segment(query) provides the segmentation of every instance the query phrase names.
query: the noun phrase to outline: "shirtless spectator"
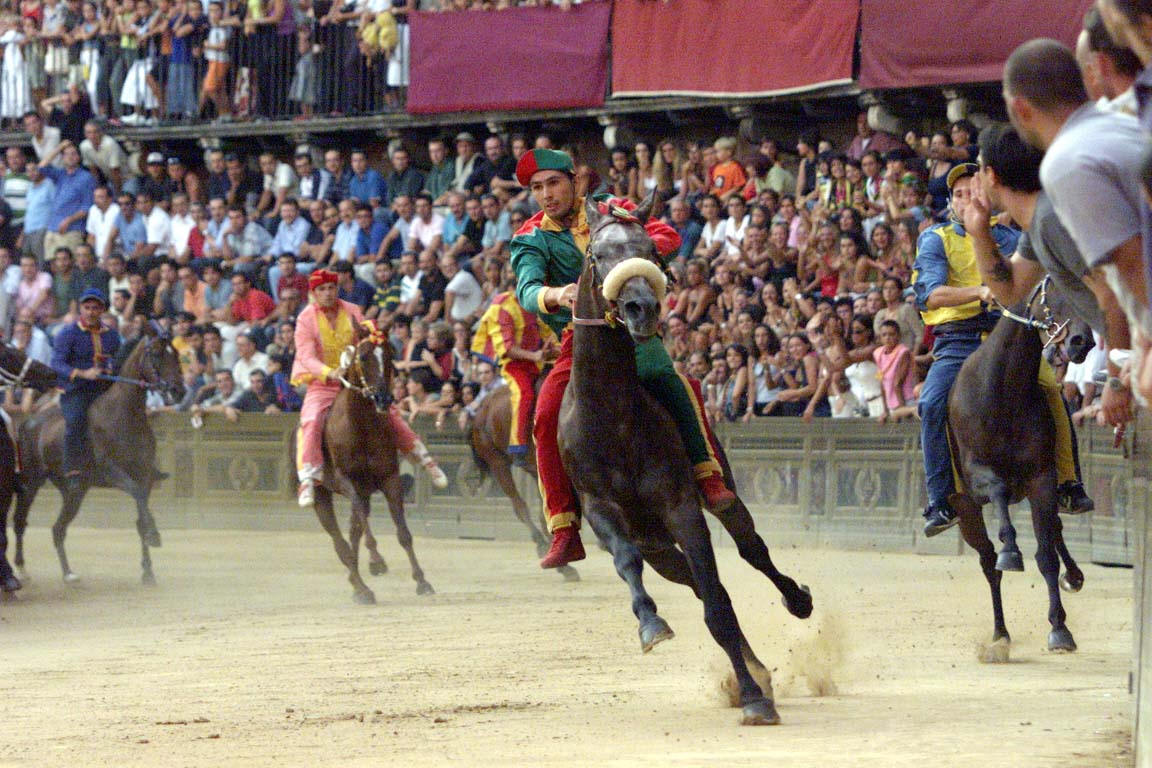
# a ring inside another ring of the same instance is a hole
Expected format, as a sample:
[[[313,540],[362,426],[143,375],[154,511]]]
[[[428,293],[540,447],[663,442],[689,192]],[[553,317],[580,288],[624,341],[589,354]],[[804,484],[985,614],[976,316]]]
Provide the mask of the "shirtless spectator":
[[[700,259],[694,259],[688,263],[685,272],[687,285],[678,297],[676,305],[683,315],[690,328],[694,328],[707,318],[707,314],[709,309],[715,301],[715,294],[706,280],[707,270],[707,263]]]

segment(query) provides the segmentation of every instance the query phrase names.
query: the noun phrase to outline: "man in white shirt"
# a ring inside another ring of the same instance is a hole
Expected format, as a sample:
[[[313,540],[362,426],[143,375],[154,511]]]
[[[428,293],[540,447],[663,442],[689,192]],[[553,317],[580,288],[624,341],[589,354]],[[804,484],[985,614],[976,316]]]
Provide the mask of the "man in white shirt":
[[[126,163],[125,153],[116,140],[105,134],[97,121],[91,120],[85,124],[84,130],[85,138],[79,146],[83,164],[93,171],[99,171],[107,183],[117,193],[123,186],[123,169]]]
[[[423,278],[423,272],[417,269],[417,253],[407,249],[401,254],[399,270],[400,274],[401,304],[401,312],[412,315],[414,311],[413,307],[418,308],[421,300],[420,284]]]
[[[258,351],[252,338],[246,333],[241,333],[236,336],[235,345],[237,357],[232,367],[233,378],[237,382],[242,382],[245,389],[248,385],[250,373],[255,370],[267,371],[269,364],[269,359],[267,355]]]
[[[35,112],[27,112],[23,118],[23,125],[26,132],[30,134],[32,146],[39,160],[50,154],[61,143],[61,134],[59,129],[45,124],[41,116]],[[63,168],[63,153],[54,153],[50,164]]]
[[[172,213],[169,226],[170,252],[171,257],[183,263],[188,258],[188,243],[190,234],[195,227],[195,222],[189,212],[189,200],[187,195],[183,193],[175,193],[172,198]]]
[[[294,158],[293,163],[298,182],[294,196],[301,200],[324,200],[332,180],[331,174],[325,169],[315,169],[310,153],[306,151],[298,151]]]
[[[442,241],[444,220],[442,216],[433,211],[433,202],[431,196],[422,192],[415,197],[415,215],[410,225],[408,235],[408,249],[415,250],[434,256],[438,254]]]
[[[271,153],[264,153],[259,156],[259,164],[263,179],[263,190],[257,205],[256,218],[265,217],[271,218],[277,215],[284,200],[288,198],[297,184],[297,179],[291,167],[286,163],[281,162]],[[246,378],[237,380],[247,382]]]
[[[107,186],[96,186],[93,195],[93,204],[89,210],[85,227],[87,241],[92,248],[98,259],[99,264],[103,266],[108,254],[111,231],[120,212],[120,206],[112,201],[112,195]]]
[[[445,314],[453,321],[462,321],[471,326],[478,318],[478,312],[483,300],[483,292],[481,286],[470,272],[460,269],[455,256],[445,255],[440,258],[439,263],[440,270],[448,281],[445,290]]]
[[[124,256],[118,253],[112,253],[103,261],[102,266],[109,274],[108,295],[111,296],[116,290],[129,290],[129,285],[130,281],[126,263]]]
[[[146,241],[149,246],[155,246],[150,255],[157,257],[167,257],[170,251],[171,223],[169,215],[144,191],[137,198],[136,206],[138,214],[143,217],[146,230]]]
[[[465,182],[475,169],[478,158],[476,151],[477,144],[473,134],[466,132],[456,134],[455,143],[457,154],[455,160],[455,177],[452,188],[459,192],[468,193],[465,186]]]

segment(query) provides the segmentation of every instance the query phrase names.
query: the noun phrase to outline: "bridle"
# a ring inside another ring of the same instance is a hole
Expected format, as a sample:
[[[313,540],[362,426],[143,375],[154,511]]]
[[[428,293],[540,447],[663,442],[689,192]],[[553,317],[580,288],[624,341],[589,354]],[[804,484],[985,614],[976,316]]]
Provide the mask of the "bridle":
[[[361,344],[368,343],[378,349],[381,345],[371,338],[365,338],[355,344],[348,345],[341,354],[339,371],[337,378],[344,387],[379,406],[381,393],[386,391],[388,385],[385,381],[387,377],[381,375],[381,381],[374,385],[370,385],[362,363],[359,348]],[[381,368],[392,361],[381,362]],[[354,385],[353,380],[359,382]]]
[[[572,322],[575,326],[608,327],[615,328],[620,319],[616,300],[608,301],[609,307],[602,318],[578,318],[573,309]],[[620,206],[611,206],[608,210],[608,215],[597,225],[596,230],[589,235],[589,241],[605,227],[614,223],[643,225],[630,211]],[[604,281],[600,275],[600,264],[599,257],[589,250],[586,255],[593,289],[602,288]],[[667,268],[657,259],[646,255],[645,258],[655,264],[671,283],[671,277]]]
[[[1062,323],[1057,322],[1047,301],[1048,293],[1048,288],[1051,282],[1051,276],[1047,276],[1033,289],[1028,298],[1026,305],[1030,316],[1022,316],[1011,311],[997,300],[993,300],[1005,318],[1042,332],[1046,338],[1043,348],[1046,349],[1053,344],[1062,341],[1072,319],[1067,319]],[[1038,320],[1031,316],[1032,307],[1038,296],[1043,315],[1043,320]]]
[[[18,389],[22,387],[27,373],[34,361],[32,357],[25,353],[25,359],[23,364],[18,373],[13,373],[4,367],[0,367],[0,382],[3,386]]]

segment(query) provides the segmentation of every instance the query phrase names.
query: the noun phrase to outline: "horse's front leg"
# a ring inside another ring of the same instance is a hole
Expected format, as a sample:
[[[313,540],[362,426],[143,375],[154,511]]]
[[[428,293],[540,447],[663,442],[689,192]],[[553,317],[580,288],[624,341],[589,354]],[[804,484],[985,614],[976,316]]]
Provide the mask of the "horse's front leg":
[[[991,491],[991,498],[997,509],[1000,520],[1000,525],[998,538],[1002,543],[1002,547],[997,557],[996,569],[1002,571],[1024,571],[1022,554],[1017,543],[1017,533],[1011,521],[1009,507],[1009,493],[1007,485],[997,480]]]

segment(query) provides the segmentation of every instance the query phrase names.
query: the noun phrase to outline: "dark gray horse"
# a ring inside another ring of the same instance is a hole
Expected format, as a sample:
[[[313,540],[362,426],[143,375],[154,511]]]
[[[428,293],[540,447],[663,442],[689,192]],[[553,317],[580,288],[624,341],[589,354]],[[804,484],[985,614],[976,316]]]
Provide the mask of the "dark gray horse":
[[[133,497],[137,508],[136,525],[142,547],[142,583],[155,584],[149,548],[161,546],[160,536],[147,503],[153,486],[162,476],[155,467],[155,438],[145,406],[147,388],[156,388],[168,403],[178,401],[185,393],[178,356],[167,335],[161,335],[156,327],[149,325],[127,352],[116,382],[96,400],[89,411],[89,456],[83,468],[80,484],[66,484],[63,473],[63,419],[58,404],[39,412],[22,424],[19,433],[21,455],[26,465],[18,488],[15,521],[17,544],[15,559],[17,567],[24,567],[23,538],[30,509],[40,488],[49,479],[63,495],[62,507],[51,532],[65,581],[79,580],[69,564],[64,545],[68,526],[78,513],[89,487],[118,488]]]
[[[16,446],[5,428],[0,424],[0,592],[14,592],[22,588],[22,584],[15,574],[7,559],[7,521],[9,508],[17,486],[17,465]],[[19,350],[6,344],[0,344],[0,389],[11,387],[18,389],[25,387],[41,392],[45,392],[55,387],[57,378],[55,373],[50,367],[32,359]]]
[[[660,620],[651,599],[641,591],[639,555],[668,580],[689,586],[704,603],[705,624],[729,658],[737,681],[745,725],[774,724],[780,722],[771,694],[770,677],[742,634],[728,595],[719,578],[713,548],[688,458],[671,417],[642,387],[637,375],[633,336],[647,340],[656,332],[660,308],[654,278],[639,260],[655,261],[654,245],[642,226],[652,209],[651,197],[631,217],[604,216],[590,200],[586,210],[591,237],[576,299],[572,375],[561,409],[559,442],[562,460],[580,495],[582,510],[597,534],[621,535],[634,546],[614,552],[618,567],[633,587],[634,607],[642,622]],[[781,588],[787,608],[797,616],[809,616],[813,604],[806,590],[776,570],[746,508],[738,503],[718,517],[733,536],[743,558],[770,577]],[[619,285],[609,291],[615,302],[604,297],[604,283],[616,266],[623,265],[615,277]],[[617,307],[622,322],[604,321]],[[620,279],[631,270],[637,274]]]
[[[1046,582],[1049,595],[1049,650],[1074,651],[1077,646],[1067,626],[1058,588],[1079,592],[1085,578],[1064,544],[1061,521],[1057,512],[1057,481],[1055,463],[1055,425],[1037,377],[1045,342],[1033,323],[1001,318],[984,343],[964,362],[949,396],[948,423],[956,463],[966,489],[950,500],[959,513],[961,536],[979,554],[981,567],[990,586],[994,617],[993,641],[1011,642],[1004,620],[1000,584],[1002,571],[1023,571],[1023,561],[1009,513],[1009,505],[1028,498],[1037,545],[1036,562]],[[1069,325],[1066,342],[1071,360],[1081,363],[1092,345],[1091,330],[1079,322]],[[981,507],[992,501],[998,510],[1002,550],[998,555],[987,533]],[[1060,578],[1060,559],[1068,571]]]

